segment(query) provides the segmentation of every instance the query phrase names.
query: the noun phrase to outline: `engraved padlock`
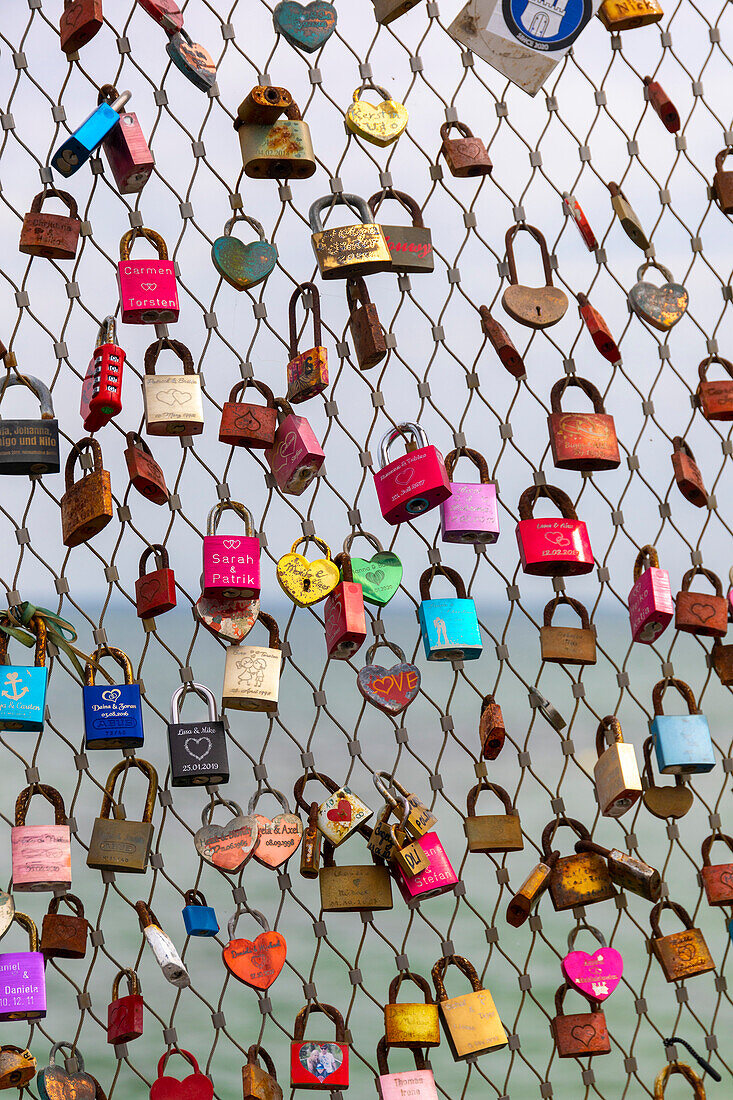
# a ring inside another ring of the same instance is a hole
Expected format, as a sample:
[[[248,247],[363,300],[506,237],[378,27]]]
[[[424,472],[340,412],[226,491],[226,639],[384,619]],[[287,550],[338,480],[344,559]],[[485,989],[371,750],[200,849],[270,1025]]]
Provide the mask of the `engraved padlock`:
[[[552,869],[549,884],[550,893],[555,911],[563,911],[579,906],[585,906],[613,898],[616,894],[605,860],[595,852],[585,852],[559,858]],[[548,863],[551,853],[551,846],[558,827],[569,827],[581,840],[590,840],[590,833],[582,823],[562,815],[549,822],[543,831],[541,840],[544,863]]]
[[[164,504],[170,499],[163,472],[153,456],[148,445],[138,432],[126,432],[126,440],[128,445],[124,452],[130,482],[145,498],[158,505]]]
[[[587,610],[582,603],[562,593],[550,600],[544,608],[543,625],[540,630],[541,659],[548,662],[569,665],[587,665],[596,663],[596,647],[595,628],[590,623]],[[557,609],[560,604],[569,606],[580,618],[580,627],[570,627],[553,625],[553,619]]]
[[[49,785],[37,783],[23,789],[18,796],[15,805],[15,823],[11,830],[12,883],[14,893],[64,890],[71,886],[71,861],[70,834],[63,799],[59,791]],[[54,811],[54,825],[25,825],[26,816],[30,801],[35,794],[41,794],[51,805]]]
[[[420,577],[419,585],[421,600],[418,614],[425,654],[428,661],[467,661],[476,660],[481,656],[483,645],[474,600],[467,595],[463,579],[457,571],[439,564],[427,568]],[[456,590],[456,597],[431,599],[430,591],[436,572],[442,574]]]
[[[43,919],[40,949],[46,958],[63,958],[78,959],[86,956],[89,926],[84,914],[84,906],[80,899],[71,893],[57,895],[50,899],[47,912]],[[61,900],[71,909],[73,915],[61,914],[58,911]]]
[[[404,105],[391,97],[388,91],[367,79],[365,84],[353,92],[353,102],[349,106],[345,115],[345,123],[348,130],[368,142],[382,148],[394,143],[405,130],[408,120],[408,112]],[[361,95],[368,90],[374,91],[381,97],[381,102],[376,106],[370,102],[361,102]]]
[[[386,865],[370,851],[372,863],[336,866],[333,845],[326,840],[323,849],[323,865],[319,870],[320,905],[324,912],[347,912],[384,911],[393,907],[390,873]]]
[[[74,444],[68,456],[65,467],[65,491],[61,501],[62,542],[66,547],[71,548],[87,541],[105,527],[113,517],[113,510],[110,475],[104,468],[100,444],[93,437],[87,437]],[[82,477],[78,482],[73,480],[75,462],[85,450],[91,451],[94,466],[91,471],[85,469]]]
[[[574,506],[566,493],[550,484],[528,487],[521,495],[518,508],[520,519],[515,529],[523,572],[531,575],[550,576],[573,576],[590,572],[595,564],[585,522],[578,519]],[[538,497],[548,497],[560,510],[562,518],[547,517],[535,518],[533,513]]]
[[[81,227],[76,200],[68,193],[50,186],[33,198],[30,212],[24,216],[18,251],[25,254],[53,259],[75,259]],[[48,197],[58,198],[68,209],[68,214],[62,215],[43,212],[42,206]]]
[[[300,403],[324,391],[329,381],[327,348],[322,345],[320,302],[320,294],[315,284],[310,281],[297,285],[289,302],[289,360],[287,368],[287,399],[292,403]],[[309,295],[309,307],[312,313],[314,332],[314,346],[303,352],[299,352],[296,319],[296,307],[299,300],[304,300]]]
[[[701,636],[724,637],[727,633],[729,604],[723,592],[721,579],[713,572],[699,565],[691,568],[683,576],[681,587],[675,598],[675,629]],[[714,594],[697,591],[690,591],[690,585],[698,573],[713,586]]]
[[[316,162],[309,128],[287,89],[270,86],[256,86],[240,105],[234,125],[238,135],[245,174],[250,178],[263,179],[306,179],[316,172]]]
[[[327,280],[348,278],[353,276],[373,274],[391,269],[391,256],[381,227],[374,223],[373,216],[366,201],[358,195],[347,193],[339,193],[318,198],[310,207],[309,218],[312,234],[312,245],[322,278]],[[323,230],[322,212],[337,204],[343,204],[356,211],[359,218],[359,223]]]
[[[659,567],[659,558],[655,547],[647,543],[638,553],[634,566],[634,584],[628,595],[628,605],[632,637],[635,642],[652,645],[667,627],[674,614],[674,606],[672,601],[669,576],[667,571]]]
[[[728,360],[721,357],[716,354],[703,359],[698,367],[699,381],[696,393],[698,398],[703,415],[707,420],[726,421],[733,420],[733,364]],[[707,369],[713,363],[717,363],[722,367],[729,377],[723,380],[707,381]]]
[[[598,758],[594,766],[594,780],[600,811],[603,816],[617,818],[626,813],[641,797],[642,787],[634,746],[624,741],[621,725],[616,717],[609,715],[600,720],[596,734],[596,752]]]
[[[419,974],[408,970],[401,970],[390,983],[388,994],[388,1002],[384,1007],[385,1036],[389,1045],[399,1048],[416,1046],[422,1048],[440,1046],[439,1011],[429,984],[426,979]],[[423,997],[423,1002],[396,1002],[401,985],[405,980],[414,983]]]
[[[430,229],[424,226],[423,215],[417,202],[408,194],[386,186],[382,191],[375,193],[368,201],[373,214],[376,218],[380,204],[386,200],[396,200],[408,211],[412,219],[412,225],[387,225],[380,222],[391,256],[392,270],[399,273],[431,273],[434,269],[434,261],[432,239]]]
[[[171,773],[171,786],[184,787],[206,784],[223,784],[229,782],[229,767],[224,724],[217,716],[216,703],[213,693],[204,685],[189,680],[174,692],[171,698],[169,723],[167,728]],[[189,692],[198,696],[207,704],[207,718],[192,722],[181,723],[180,711],[183,701]]]
[[[277,411],[272,390],[264,383],[253,378],[249,378],[234,384],[223,407],[219,431],[219,441],[232,446],[242,446],[253,449],[265,449],[273,446],[277,425]],[[243,401],[248,386],[253,386],[266,400],[265,406]]]
[[[123,106],[118,125],[113,127],[103,142],[102,146],[120,194],[136,194],[140,192],[152,173],[155,163],[155,158],[149,147],[136,113],[125,111]],[[97,101],[111,103],[118,99],[119,94],[113,85],[105,84],[100,89]]]
[[[232,709],[272,712],[277,710],[282,660],[282,647],[277,624],[274,618],[260,609],[258,621],[269,631],[269,643],[267,647],[252,645],[230,645],[226,652],[222,706]]]
[[[499,523],[496,484],[490,480],[486,460],[480,452],[467,447],[461,447],[450,452],[445,459],[445,467],[451,488],[451,496],[440,504],[441,526],[441,538],[443,542],[467,544],[495,543],[499,536]],[[452,480],[457,461],[464,454],[479,471],[479,483],[457,483]]]
[[[206,597],[222,597],[226,599],[241,599],[258,598],[260,593],[260,542],[254,531],[253,518],[248,508],[239,502],[226,499],[216,504],[209,512],[207,522],[207,533],[203,541],[203,583],[202,594]],[[217,534],[223,513],[231,511],[244,522],[244,534]]]
[[[39,949],[38,934],[35,923],[29,916],[16,910],[12,921],[25,929],[29,937],[29,950],[20,952],[5,952],[0,955],[0,1022],[19,1020],[36,1020],[46,1016],[45,958]]]
[[[47,631],[44,619],[39,616],[33,616],[27,626],[28,633],[35,636],[34,665],[15,665],[8,663],[8,644],[10,632],[19,630],[17,622],[6,613],[0,619],[3,628],[0,631],[0,730],[41,732],[44,726],[48,676],[48,670],[45,666],[47,646]]]
[[[204,421],[201,382],[199,374],[195,372],[191,352],[182,342],[165,337],[151,344],[146,351],[144,360],[145,374],[142,383],[146,433],[155,436],[184,435],[197,435],[203,433]],[[183,374],[156,374],[156,366],[160,352],[164,347],[174,352],[183,365]]]
[[[580,838],[575,845],[576,852],[587,852],[599,854],[607,861],[608,870],[613,883],[650,901],[658,901],[661,895],[662,884],[659,872],[645,862],[617,849],[608,849],[589,840]]]
[[[156,543],[146,547],[140,558],[138,577],[135,582],[136,611],[139,618],[144,619],[153,618],[175,608],[177,601],[174,571],[170,568],[168,552],[164,545]],[[146,572],[147,561],[154,555],[156,569]]]
[[[667,982],[683,980],[714,970],[715,964],[712,958],[701,930],[695,927],[687,911],[680,905],[666,898],[656,903],[651,911],[650,916],[652,935],[649,942],[653,953],[661,967]],[[660,927],[660,917],[663,909],[670,909],[682,922],[685,928],[681,931],[663,936]]]
[[[467,794],[467,815],[464,821],[464,830],[470,852],[489,853],[521,851],[524,846],[519,815],[507,791],[497,784],[481,780]],[[477,798],[484,788],[498,797],[506,813],[476,816],[476,808]]]
[[[0,418],[0,475],[22,475],[56,473],[60,468],[58,422],[55,418],[51,394],[43,382],[31,375],[21,375],[9,370],[4,379],[0,391],[0,403],[9,387],[24,386],[39,400],[41,419],[30,419]]]
[[[509,227],[505,236],[505,246],[507,258],[509,285],[503,292],[502,303],[504,310],[518,323],[534,329],[545,329],[558,323],[566,313],[569,304],[567,296],[561,289],[554,286],[549,254],[545,238],[539,229],[526,223],[522,222]],[[521,231],[528,232],[537,243],[540,249],[545,281],[545,285],[538,287],[527,286],[519,284],[514,253],[514,242],[516,234]]]
[[[407,1093],[416,1100],[439,1100],[432,1070],[427,1068],[422,1050],[416,1044],[412,1048],[412,1053],[416,1068],[390,1073],[387,1060],[389,1044],[384,1036],[379,1041],[376,1052],[379,1074],[378,1083],[381,1100],[400,1100]]]
[[[374,473],[375,488],[383,516],[388,523],[394,525],[422,514],[437,506],[451,495],[451,488],[443,458],[437,448],[428,443],[427,435],[419,425],[412,423],[400,423],[385,434],[380,442],[379,455],[379,470]],[[407,453],[389,462],[389,451],[392,445],[400,437],[407,443]]]
[[[615,34],[622,31],[645,26],[658,22],[663,18],[664,12],[658,0],[604,0],[596,14],[608,31]]]
[[[441,145],[440,152],[444,157],[449,170],[453,176],[461,178],[483,176],[491,173],[493,165],[485,145],[481,139],[475,137],[467,125],[459,121],[444,122],[440,127]],[[451,129],[456,129],[461,136],[457,138],[450,137]]]
[[[278,425],[272,446],[264,453],[280,492],[290,495],[301,495],[317,475],[325,460],[325,454],[306,418],[296,415],[287,401],[279,398],[275,402],[278,412]]]
[[[613,469],[620,465],[619,449],[613,416],[606,414],[601,394],[594,384],[576,375],[569,375],[553,384],[550,397],[551,413],[547,420],[554,465],[558,468],[585,471],[597,471]],[[578,387],[593,403],[593,413],[565,412],[560,405],[567,387]]]
[[[144,227],[136,227],[124,234],[120,241],[120,260],[118,264],[118,281],[120,296],[122,322],[130,324],[163,324],[178,321],[179,303],[174,263],[168,259],[167,246],[162,236],[155,231]],[[130,254],[132,244],[138,236],[143,236],[152,244],[158,257],[132,260]]]
[[[132,665],[126,653],[118,648],[103,644],[98,647],[85,667],[85,683],[83,689],[83,706],[86,749],[133,749],[142,745],[144,741],[140,685],[134,682]],[[95,673],[101,659],[106,656],[111,657],[123,671],[124,683],[111,686],[95,685]]]
[[[147,868],[153,837],[152,818],[158,786],[158,777],[155,768],[148,762],[138,757],[127,757],[113,767],[107,779],[99,818],[95,819],[87,857],[87,866],[98,869],[129,873],[144,873]],[[143,813],[141,822],[124,818],[124,807],[114,799],[115,784],[120,774],[128,771],[130,767],[135,767],[143,773],[148,782]],[[109,820],[114,805],[115,820]]]
[[[433,967],[431,973],[436,992],[436,997],[451,1052],[455,1061],[501,1049],[507,1045],[508,1038],[498,1014],[491,992],[482,986],[474,967],[466,958],[453,954],[439,959]],[[448,965],[455,965],[471,982],[472,992],[456,997],[449,998],[443,982]]]
[[[253,288],[263,282],[270,274],[276,265],[278,257],[277,247],[266,239],[264,228],[258,220],[240,211],[226,222],[223,235],[216,238],[212,244],[211,257],[213,265],[221,277],[237,291]],[[231,233],[236,221],[244,221],[256,232],[258,240],[245,244]]]
[[[325,638],[329,658],[339,660],[348,660],[360,649],[366,638],[366,628],[364,602],[361,584],[354,581],[350,555],[340,552],[333,561],[340,568],[342,580],[327,597],[323,607]]]
[[[591,1000],[591,1010],[565,1015],[563,1007],[565,996],[571,987],[566,982],[557,989],[555,996],[555,1016],[550,1022],[550,1029],[559,1058],[569,1058],[590,1057],[611,1053],[610,1041],[605,1016],[598,1000]]]
[[[730,905],[733,900],[733,863],[711,865],[710,857],[711,847],[715,841],[721,841],[726,844],[730,852],[733,853],[733,838],[721,832],[714,832],[703,841],[701,849],[702,865],[700,873],[708,904],[712,906]]]
[[[102,0],[64,0],[62,13],[59,24],[60,44],[62,51],[68,55],[75,53],[90,41],[102,27],[104,20],[102,6]]]

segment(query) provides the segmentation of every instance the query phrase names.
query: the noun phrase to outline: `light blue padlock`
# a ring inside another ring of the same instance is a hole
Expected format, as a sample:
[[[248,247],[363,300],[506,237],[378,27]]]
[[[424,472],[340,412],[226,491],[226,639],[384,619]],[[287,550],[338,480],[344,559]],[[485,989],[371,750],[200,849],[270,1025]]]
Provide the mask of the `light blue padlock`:
[[[660,681],[654,686],[652,698],[655,718],[649,723],[654,744],[659,771],[664,774],[689,774],[708,773],[716,764],[707,718],[699,711],[691,687],[681,680],[672,678]],[[673,687],[680,693],[687,704],[689,713],[685,715],[664,715],[662,711],[662,698],[667,687]]]
[[[479,659],[482,651],[482,641],[474,601],[466,596],[465,585],[459,573],[453,569],[442,565],[436,565],[425,570],[420,579],[421,604],[419,610],[419,619],[426,657],[430,661],[467,661]],[[430,599],[430,586],[436,572],[442,573],[455,587],[457,596],[453,598]]]
[[[67,178],[79,170],[119,122],[124,105],[130,100],[132,94],[125,90],[111,105],[103,101],[64,142],[55,153],[51,161],[51,168]]]
[[[34,666],[15,666],[6,664],[7,656],[8,634],[0,630],[0,730],[24,730],[38,732],[43,731],[47,688],[47,670],[45,666],[46,648],[46,626],[43,620],[34,616],[26,629],[36,635]]]

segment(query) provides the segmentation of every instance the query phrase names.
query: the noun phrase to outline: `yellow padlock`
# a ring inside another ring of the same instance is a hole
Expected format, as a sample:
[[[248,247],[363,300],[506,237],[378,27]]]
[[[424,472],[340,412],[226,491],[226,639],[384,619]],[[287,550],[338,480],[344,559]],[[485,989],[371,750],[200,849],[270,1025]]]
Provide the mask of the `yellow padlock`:
[[[297,606],[306,607],[325,599],[336,587],[340,582],[340,572],[338,567],[331,559],[330,549],[324,541],[315,536],[304,536],[294,542],[289,553],[281,557],[277,563],[276,572],[277,579],[282,589]],[[324,552],[326,556],[311,562],[303,555],[295,552],[300,543],[314,541]]]
[[[355,90],[353,94],[353,101],[346,113],[346,125],[351,132],[369,142],[384,148],[396,141],[406,128],[408,120],[408,112],[404,105],[394,100],[385,89],[368,81],[363,87]],[[382,98],[382,102],[376,105],[360,99],[361,94],[368,89],[375,90]]]

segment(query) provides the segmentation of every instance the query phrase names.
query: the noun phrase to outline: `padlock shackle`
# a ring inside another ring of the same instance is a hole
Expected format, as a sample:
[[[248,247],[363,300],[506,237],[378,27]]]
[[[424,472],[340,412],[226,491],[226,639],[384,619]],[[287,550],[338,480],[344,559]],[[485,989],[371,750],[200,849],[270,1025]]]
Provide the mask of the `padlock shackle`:
[[[378,538],[372,534],[362,530],[358,530],[347,536],[343,544],[343,553],[350,554],[352,544],[355,538],[360,537],[364,537],[370,544],[374,548],[380,553],[384,552],[384,548]],[[733,584],[733,580],[730,582]]]
[[[95,680],[96,668],[103,657],[107,656],[112,658],[123,671],[124,683],[128,685],[133,683],[133,669],[130,659],[126,653],[120,649],[106,644],[100,644],[97,648],[89,661],[85,664],[85,686],[95,686]],[[146,553],[150,553],[150,549]]]
[[[31,798],[36,794],[40,794],[54,807],[54,825],[59,826],[65,825],[67,820],[63,797],[57,789],[47,784],[36,783],[28,786],[19,793],[15,805],[15,826],[25,826],[27,812]]]
[[[397,200],[408,212],[412,218],[412,226],[418,228],[424,228],[423,216],[419,205],[413,197],[406,193],[390,187],[385,188],[371,196],[368,203],[372,213],[375,217],[382,202],[386,200]]]
[[[597,854],[607,859],[611,856],[611,849],[605,847],[591,840],[581,839],[575,842],[574,849],[576,853],[587,852]]]
[[[349,276],[346,282],[346,292],[347,304],[351,315],[356,308],[365,307],[372,303],[366,282],[362,276]]]
[[[560,1017],[564,1017],[564,1002],[567,992],[581,992],[571,987],[567,982],[557,988],[554,999],[556,1016]],[[591,1012],[601,1012],[601,1002],[589,998]]]
[[[230,218],[225,224],[223,234],[224,237],[231,237],[234,225],[238,221],[245,221],[255,231],[260,241],[266,241],[265,232],[261,223],[251,216],[239,211]]]
[[[658,553],[655,546],[646,543],[639,551],[635,560],[633,572],[633,578],[635,582],[640,578],[643,572],[650,568],[659,568],[659,560]]]
[[[240,911],[238,907],[235,912],[229,919],[227,923],[227,931],[230,943],[234,938],[237,924],[242,912],[246,912],[256,920],[266,932],[270,931],[269,925],[265,917],[260,911],[248,908]]]
[[[74,485],[73,474],[76,461],[81,455],[82,451],[90,450],[93,457],[94,473],[101,473],[103,468],[102,463],[102,453],[100,444],[95,438],[86,437],[73,444],[65,465],[65,488],[67,493]]]
[[[294,411],[291,405],[286,398],[275,398],[274,405],[277,411],[277,416],[278,426],[282,425],[283,421],[289,416],[294,415]]]
[[[654,259],[649,259],[637,269],[637,282],[642,281],[642,278],[648,268],[652,267],[659,271],[663,276],[670,283],[674,281],[673,275],[669,269]]]
[[[430,588],[437,572],[441,573],[453,586],[456,591],[456,599],[467,599],[465,585],[460,573],[451,567],[438,563],[427,568],[421,575],[419,581],[419,589],[421,600],[426,601],[430,599]]]
[[[70,1053],[70,1057],[75,1059],[77,1063],[79,1071],[84,1073],[85,1064],[83,1056],[80,1050],[74,1043],[66,1041],[58,1041],[52,1044],[49,1059],[49,1067],[55,1067],[55,1060],[57,1052],[64,1049],[68,1049]]]
[[[673,439],[673,450],[675,454],[680,453],[687,455],[693,462],[696,462],[694,454],[688,442],[682,436],[675,436]]]
[[[606,939],[598,928],[584,921],[576,926],[569,933],[567,941],[569,951],[573,951],[577,936],[580,931],[588,931],[602,947],[606,947],[607,943]]]
[[[480,484],[488,484],[490,479],[487,462],[483,455],[479,452],[471,448],[465,447],[461,447],[453,450],[446,455],[444,462],[449,482],[453,481],[453,473],[458,460],[462,456],[467,457],[479,471]]]
[[[507,815],[513,816],[517,816],[515,808],[507,791],[502,787],[497,784],[490,782],[482,777],[476,785],[469,790],[466,801],[468,817],[475,817],[476,805],[479,794],[484,789],[493,793],[499,798],[503,805]]]
[[[17,374],[11,371],[6,376],[0,390],[0,403],[8,387],[19,385],[24,385],[32,392],[39,401],[42,420],[54,419],[54,413],[51,393],[47,386],[39,379],[34,376]]]
[[[455,128],[465,138],[474,138],[472,130],[463,122],[456,120],[449,122],[444,122],[440,128],[440,135],[441,139],[444,144],[449,140],[448,136],[451,129]]]
[[[386,1040],[386,1036],[382,1036],[379,1041],[376,1048],[376,1053],[377,1063],[380,1075],[385,1075],[389,1073],[387,1057],[390,1046]],[[426,1069],[426,1064],[424,1054],[419,1046],[411,1046],[410,1048],[414,1058],[415,1066],[418,1071],[422,1071]]]
[[[350,193],[343,192],[322,197],[314,201],[309,210],[309,224],[313,233],[323,232],[322,212],[326,209],[336,205],[346,205],[357,213],[362,224],[374,224],[374,219],[371,211],[366,201],[360,196]]]
[[[562,399],[568,387],[577,387],[585,393],[592,403],[595,414],[605,414],[605,406],[600,392],[596,386],[588,380],[576,375],[569,375],[556,381],[551,390],[550,397],[551,410],[553,414],[560,414],[564,411],[561,406]]]
[[[151,556],[155,556],[156,569],[169,569],[169,556],[166,548],[162,543],[151,544],[144,549],[139,561],[139,579],[147,575],[145,569],[148,561]]]
[[[693,928],[693,922],[686,909],[678,903],[665,898],[657,902],[652,908],[650,912],[650,924],[652,931],[652,938],[657,939],[661,938],[660,920],[661,914],[664,909],[671,909],[689,931]]]
[[[146,238],[153,246],[157,252],[159,260],[164,261],[168,260],[168,255],[167,246],[162,236],[156,231],[141,226],[133,228],[126,232],[122,237],[120,241],[120,261],[129,261],[132,245],[137,238],[141,236]]]
[[[577,520],[577,514],[570,498],[563,490],[548,484],[531,486],[524,490],[519,499],[518,508],[520,520],[529,520],[534,518],[533,511],[539,497],[545,497],[551,500],[559,510],[563,518]]]
[[[193,888],[184,892],[184,901],[187,906],[193,906],[208,907],[208,904],[204,895],[200,890]]]
[[[39,940],[37,927],[31,917],[26,914],[16,910],[11,921],[17,923],[27,931],[29,936],[29,944],[31,952],[37,952],[38,948]]]
[[[297,285],[289,301],[289,353],[291,361],[298,356],[298,340],[296,320],[296,306],[306,293],[310,293],[311,299],[310,310],[313,316],[314,334],[314,346],[321,347],[322,341],[320,299],[320,294],[315,283],[310,280]]]
[[[702,713],[697,706],[694,694],[688,683],[673,677],[657,681],[653,689],[652,699],[655,716],[663,715],[663,696],[668,687],[673,687],[682,696],[688,707],[689,714],[698,714]]]
[[[211,536],[216,535],[223,512],[230,510],[235,512],[244,522],[246,537],[254,537],[254,523],[252,514],[246,506],[237,501],[227,499],[217,503],[208,513],[206,535]]]
[[[390,984],[388,994],[388,1003],[393,1004],[398,1003],[396,999],[403,981],[410,981],[414,983],[422,993],[424,997],[424,1003],[430,1005],[435,1004],[433,993],[427,980],[420,974],[410,971],[400,971],[400,973],[393,978]]]
[[[208,705],[208,721],[214,724],[217,720],[217,711],[216,700],[210,689],[205,685],[192,681],[187,681],[175,690],[171,698],[170,709],[170,725],[180,725],[180,712],[183,701],[188,693],[195,693]]]
[[[300,777],[295,781],[293,794],[296,805],[302,809],[306,814],[310,814],[310,805],[306,803],[303,797],[304,788],[307,782],[316,779],[320,782],[330,794],[334,793],[340,788],[330,777],[321,772],[311,771]]]
[[[95,350],[100,347],[109,344],[117,346],[116,331],[116,321],[114,315],[107,315],[100,324],[96,340]]]
[[[436,1001],[439,1003],[448,999],[444,981],[446,970],[449,965],[455,965],[468,979],[475,993],[483,989],[482,985],[475,969],[471,962],[463,956],[454,954],[443,957],[436,962],[432,968],[431,973],[436,992]]]
[[[690,585],[696,573],[706,578],[714,588],[715,596],[722,598],[723,592],[721,579],[712,571],[702,566],[694,566],[687,571],[683,576],[681,586],[681,591],[689,591]]]
[[[246,814],[251,815],[255,812],[256,805],[262,795],[271,795],[277,800],[284,814],[291,814],[290,806],[286,797],[282,792],[269,786],[262,789],[258,789],[252,796],[249,801]]]
[[[538,228],[521,221],[508,228],[505,237],[505,245],[509,274],[509,281],[511,285],[518,285],[516,263],[514,253],[514,240],[518,231],[526,231],[534,238],[540,249],[546,286],[553,286],[552,272],[546,240],[543,234]]]
[[[215,801],[212,796],[212,800],[203,807],[201,818],[204,828],[211,823],[213,817],[213,813],[217,805],[223,805],[232,812],[233,817],[244,816],[243,812],[238,803],[231,799],[219,799]]]
[[[269,632],[268,641],[268,648],[281,652],[282,646],[278,624],[272,615],[260,609],[257,619],[258,622],[263,624]]]
[[[157,1070],[157,1075],[159,1079],[163,1076],[169,1057],[174,1054],[179,1054],[192,1066],[195,1074],[200,1074],[199,1066],[195,1057],[189,1051],[174,1045],[163,1054],[158,1063]]]
[[[35,635],[36,639],[34,654],[34,667],[45,667],[47,648],[47,628],[42,616],[32,616],[25,629]],[[0,664],[7,664],[9,635],[4,630],[0,630]],[[6,612],[0,617],[0,621],[9,619],[8,613]],[[10,619],[12,625],[16,626],[15,620]]]
[[[696,1072],[688,1064],[677,1061],[669,1062],[660,1072],[655,1079],[653,1100],[664,1100],[669,1077],[674,1074],[680,1074],[693,1087],[693,1100],[706,1100],[706,1094],[702,1080]]]
[[[248,378],[235,383],[229,394],[228,401],[235,403],[240,393],[243,398],[247,388],[250,386],[254,387],[265,399],[267,408],[275,408],[275,400],[273,392],[265,383],[254,378]]]
[[[698,368],[699,380],[703,383],[707,381],[707,369],[710,364],[717,363],[721,365],[731,378],[733,378],[733,363],[726,359],[716,354],[717,355],[711,355],[701,361]]]
[[[128,447],[141,449],[149,456],[152,458],[152,452],[143,437],[137,431],[128,431],[125,436]]]
[[[326,560],[331,561],[331,557],[330,548],[323,539],[315,535],[304,536],[299,537],[292,545],[290,551],[291,555],[295,553],[298,546],[302,543],[308,544],[309,542],[313,542],[326,554]]]
[[[601,719],[597,728],[596,735],[596,751],[599,759],[609,746],[606,734],[608,730],[612,734],[613,740],[613,744],[624,744],[624,739],[622,729],[618,718],[612,715],[608,715]]]
[[[327,1016],[335,1024],[335,1037],[337,1043],[345,1044],[345,1027],[343,1017],[335,1007],[329,1004],[314,1001],[309,1003],[300,1010],[296,1016],[293,1035],[295,1041],[303,1041],[308,1018],[311,1013],[320,1012]]]
[[[551,854],[551,846],[557,829],[561,827],[568,827],[574,831],[579,838],[585,840],[591,840],[591,835],[588,829],[580,821],[568,817],[563,814],[558,817],[550,821],[545,827],[542,834],[541,844],[543,859],[546,863]]]
[[[350,554],[342,551],[336,554],[333,560],[335,565],[339,566],[342,576],[342,580],[348,583],[354,583],[352,563]]]
[[[367,651],[365,659],[367,665],[371,664],[373,660],[377,650],[380,646],[388,648],[396,655],[401,663],[406,663],[406,659],[404,651],[395,643],[388,641],[386,638],[380,637],[371,645]]]
[[[47,185],[42,192],[35,195],[32,201],[30,211],[32,213],[40,213],[44,202],[49,197],[54,197],[59,199],[69,210],[69,218],[78,220],[78,206],[74,197],[69,193],[51,185]]]
[[[57,896],[55,895],[50,899],[47,911],[48,914],[54,915],[58,913],[59,903],[62,901],[67,904],[77,918],[84,919],[85,913],[83,903],[77,896],[70,893],[66,893],[63,895]]]
[[[112,987],[112,1001],[119,999],[119,987],[121,979],[126,978],[128,985],[128,995],[139,995],[141,992],[141,986],[137,975],[134,969],[130,968],[123,968],[118,971],[113,980]]]
[[[381,470],[389,463],[389,451],[394,441],[400,436],[405,438],[408,433],[412,436],[412,450],[417,449],[418,443],[420,448],[428,446],[428,438],[425,432],[418,424],[410,422],[402,422],[387,431],[382,438],[379,445],[379,466]]]
[[[731,852],[733,852],[733,837],[718,831],[713,833],[702,841],[701,852],[703,866],[710,866],[710,853],[712,844],[717,841],[721,841],[725,843]]]
[[[100,812],[100,818],[108,819],[113,806],[115,785],[120,773],[125,772],[131,767],[139,769],[148,780],[148,784],[143,812],[142,823],[151,823],[158,786],[158,773],[152,764],[137,756],[125,758],[114,765],[108,776]]]
[[[271,1057],[264,1047],[257,1044],[253,1044],[248,1048],[247,1055],[247,1061],[248,1065],[259,1065],[258,1058],[262,1059],[270,1076],[277,1082],[277,1077],[275,1065]]]
[[[154,913],[149,903],[143,900],[139,900],[133,904],[138,915],[140,927],[142,931],[153,926],[160,928],[162,932],[162,927],[158,919]]]
[[[571,607],[579,617],[581,622],[581,628],[584,630],[591,630],[588,612],[584,605],[576,599],[562,593],[557,595],[546,604],[543,615],[543,625],[549,628],[552,624],[553,618],[558,606],[562,604]]]
[[[147,349],[144,356],[144,367],[146,376],[154,376],[156,372],[156,366],[159,355],[164,347],[174,352],[183,364],[183,373],[187,375],[195,375],[192,355],[187,346],[180,341],[167,337],[161,337],[150,345]]]

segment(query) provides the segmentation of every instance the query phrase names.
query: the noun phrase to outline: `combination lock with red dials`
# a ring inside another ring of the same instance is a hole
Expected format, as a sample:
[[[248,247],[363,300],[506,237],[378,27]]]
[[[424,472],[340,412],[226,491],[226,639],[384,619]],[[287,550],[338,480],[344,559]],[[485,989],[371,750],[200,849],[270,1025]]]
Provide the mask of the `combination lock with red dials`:
[[[122,379],[125,351],[116,344],[116,324],[113,316],[107,316],[100,327],[96,346],[82,386],[80,413],[83,419],[85,431],[93,432],[106,425],[110,419],[119,413],[122,407]]]

